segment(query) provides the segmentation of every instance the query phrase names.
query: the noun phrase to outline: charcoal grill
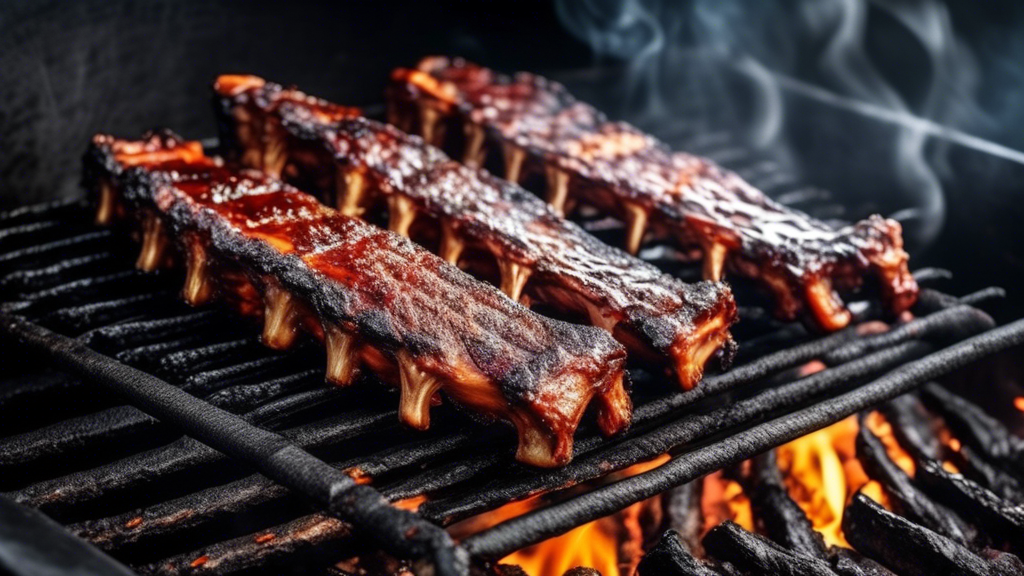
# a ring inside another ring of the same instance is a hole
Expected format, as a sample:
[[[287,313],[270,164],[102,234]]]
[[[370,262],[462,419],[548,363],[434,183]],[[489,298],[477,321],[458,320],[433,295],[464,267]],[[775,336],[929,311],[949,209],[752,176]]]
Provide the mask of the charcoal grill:
[[[956,298],[928,287],[946,276],[942,270],[922,269],[915,274],[924,287],[913,319],[880,333],[879,311],[864,302],[855,306],[857,320],[852,327],[828,336],[812,335],[799,325],[781,324],[756,305],[741,309],[737,363],[728,371],[712,374],[692,392],[674,392],[666,377],[634,366],[635,416],[631,431],[610,441],[585,428],[579,433],[573,463],[558,470],[527,469],[513,462],[507,429],[481,426],[451,411],[427,434],[401,429],[389,391],[369,380],[347,390],[328,388],[322,382],[320,351],[310,346],[282,354],[260,347],[256,330],[215,308],[191,309],[178,301],[181,278],[172,272],[147,275],[133,271],[133,243],[119,232],[93,229],[90,207],[76,200],[18,208],[0,216],[0,282],[6,373],[0,391],[0,487],[4,499],[39,510],[138,573],[193,574],[320,572],[370,546],[446,575],[463,574],[514,551],[746,459],[918,387],[988,355],[1024,343],[1024,320],[998,327],[979,306],[1003,293],[994,287]],[[842,211],[767,161],[745,152],[725,134],[693,134],[685,148],[726,162],[757,185],[811,213],[834,215]],[[539,493],[550,493],[552,504],[499,524],[455,544],[443,528],[455,522]],[[668,453],[672,460],[652,470],[578,495],[561,497],[566,488]],[[685,278],[699,274],[656,245],[641,255]],[[598,235],[622,234],[610,220],[590,219],[583,223]],[[100,562],[94,548],[67,546],[65,553],[84,562]],[[815,359],[827,368],[803,378],[797,368]],[[98,572],[125,570],[108,558]]]

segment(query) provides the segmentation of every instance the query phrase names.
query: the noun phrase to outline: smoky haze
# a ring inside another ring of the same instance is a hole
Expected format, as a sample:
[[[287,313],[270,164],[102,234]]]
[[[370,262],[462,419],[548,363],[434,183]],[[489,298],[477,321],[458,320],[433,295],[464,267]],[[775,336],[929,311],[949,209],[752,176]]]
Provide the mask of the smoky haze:
[[[736,123],[750,146],[768,151],[798,173],[809,167],[791,145],[792,130],[787,130],[808,98],[886,123],[891,130],[866,132],[858,145],[888,149],[885,163],[873,162],[855,170],[865,179],[879,182],[878,186],[863,186],[858,193],[870,205],[903,222],[910,247],[925,247],[938,236],[946,219],[946,203],[939,177],[946,168],[944,139],[1023,162],[1024,156],[1011,147],[1018,143],[1006,137],[1008,146],[987,139],[1000,137],[1000,116],[1015,108],[1000,100],[986,110],[979,101],[980,68],[974,51],[957,31],[949,3],[939,0],[698,0],[675,2],[655,0],[559,0],[556,13],[568,31],[589,46],[600,63],[624,66],[623,81],[599,105],[661,135],[671,134],[678,123],[690,123],[702,127]],[[1010,86],[1019,81],[1000,58],[990,58]]]

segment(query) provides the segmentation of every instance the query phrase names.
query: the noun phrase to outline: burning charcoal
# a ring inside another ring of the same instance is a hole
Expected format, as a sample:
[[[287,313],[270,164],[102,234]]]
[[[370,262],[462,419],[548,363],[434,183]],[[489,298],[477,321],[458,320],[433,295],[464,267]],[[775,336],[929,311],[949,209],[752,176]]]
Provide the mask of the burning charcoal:
[[[1004,499],[1014,502],[1024,502],[1024,485],[1014,477],[1002,469],[986,460],[982,455],[969,446],[961,445],[958,451],[953,454],[955,465],[967,476],[978,482]]]
[[[982,409],[936,384],[931,384],[923,387],[924,399],[927,404],[941,414],[958,439],[973,446],[988,458],[1010,471],[1019,478],[1024,477],[1024,440],[1015,436],[999,421],[985,413]]]
[[[984,455],[967,445],[961,445],[956,452],[944,448],[936,434],[933,418],[916,395],[910,394],[896,398],[882,406],[880,410],[892,425],[893,433],[902,447],[918,460],[952,458],[957,467],[967,476],[973,479],[1005,499],[1012,501],[1024,501],[1024,486],[1013,476],[985,458]]]
[[[840,547],[831,547],[830,554],[834,571],[843,576],[892,576],[893,573],[876,562],[860,554],[855,551]]]
[[[960,543],[965,544],[972,541],[972,531],[963,520],[951,511],[932,502],[915,484],[911,478],[890,459],[881,440],[866,426],[865,415],[861,414],[856,444],[858,459],[869,476],[882,484],[894,506],[900,514],[939,533]]]
[[[824,560],[828,557],[823,537],[813,529],[813,525],[798,504],[790,497],[778,467],[775,450],[771,450],[752,459],[748,476],[739,478],[751,502],[754,517],[761,532],[790,551],[807,556]]]
[[[888,511],[862,493],[857,493],[845,510],[842,527],[847,540],[860,552],[880,562],[898,574],[909,576],[932,576],[940,574],[954,574],[968,576],[1001,576],[1024,575],[1024,567],[1016,557],[1006,555],[995,560],[982,558],[964,546]]]
[[[672,489],[663,494],[663,498],[665,518],[665,527],[675,534],[680,543],[688,552],[697,556],[703,556],[703,548],[700,542],[703,520],[700,504],[703,491],[703,479],[698,479]]]
[[[921,463],[918,468],[917,478],[929,491],[948,504],[953,505],[969,514],[978,526],[982,526],[994,538],[1000,536],[1011,546],[1013,551],[1019,553],[1024,550],[1024,505],[1016,505],[1006,501],[985,488],[959,474],[948,472],[938,461],[928,460]]]
[[[690,554],[684,547],[679,534],[672,529],[664,533],[658,542],[644,557],[637,568],[636,576],[719,576],[719,572],[711,568]]]
[[[932,417],[916,395],[908,394],[893,399],[881,406],[879,410],[888,422],[892,425],[893,433],[900,445],[916,458],[927,458],[938,459],[942,457],[943,448],[935,432],[933,421]]]
[[[592,568],[582,567],[577,567],[569,570],[564,573],[563,576],[603,576],[600,572]]]
[[[706,550],[717,559],[730,562],[742,570],[759,574],[771,574],[781,576],[835,576],[836,574],[826,561],[789,552],[770,540],[747,531],[732,521],[726,521],[713,529],[705,536],[703,543]]]
[[[494,565],[493,572],[494,576],[529,576],[522,568],[517,565],[503,564]]]

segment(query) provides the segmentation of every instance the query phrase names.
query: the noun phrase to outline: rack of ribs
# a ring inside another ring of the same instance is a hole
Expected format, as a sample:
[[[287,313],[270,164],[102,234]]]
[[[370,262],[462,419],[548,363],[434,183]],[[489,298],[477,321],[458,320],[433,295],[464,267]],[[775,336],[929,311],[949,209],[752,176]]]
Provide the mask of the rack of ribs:
[[[838,294],[861,289],[864,277],[875,277],[885,309],[895,315],[909,308],[916,300],[917,286],[909,272],[899,223],[877,216],[837,229],[775,202],[736,175],[703,158],[671,151],[665,144],[624,122],[612,122],[591,106],[576,100],[562,85],[525,72],[509,77],[461,60],[429,56],[414,69],[396,69],[388,90],[389,121],[408,131],[416,130],[432,143],[441,144],[446,127],[463,129],[463,161],[481,166],[488,149],[501,150],[506,180],[517,181],[529,171],[545,175],[547,200],[560,212],[576,203],[584,203],[623,220],[627,226],[627,250],[636,253],[648,232],[669,238],[701,253],[705,278],[720,279],[725,272],[755,279],[773,297],[776,315],[788,321],[803,316],[825,331],[845,327],[852,317]]]
[[[183,297],[195,306],[217,297],[242,314],[263,318],[263,343],[275,349],[289,348],[304,331],[326,344],[328,381],[347,386],[362,368],[400,388],[400,420],[419,430],[429,427],[430,407],[443,395],[473,415],[511,422],[519,433],[518,460],[545,468],[565,464],[572,455],[573,434],[593,399],[600,429],[610,435],[627,428],[632,414],[624,379],[625,349],[604,331],[540,316],[403,237],[327,208],[309,195],[256,171],[227,169],[219,159],[206,156],[199,144],[162,131],[133,142],[96,135],[85,157],[84,181],[92,193],[106,199],[118,221],[138,226],[143,243],[137,266],[146,271],[180,262],[187,268]]]
[[[736,307],[729,288],[721,282],[685,283],[622,251],[608,246],[553,211],[545,202],[513,183],[455,162],[434,146],[383,123],[333,112],[342,108],[255,77],[223,76],[213,85],[223,142],[228,143],[225,153],[252,168],[284,174],[284,179],[314,193],[347,215],[358,216],[379,205],[387,206],[390,229],[408,236],[418,222],[424,230],[414,236],[430,235],[442,258],[485,278],[491,274],[512,299],[526,299],[576,315],[609,331],[635,354],[669,364],[683,388],[691,388],[699,381],[709,358],[724,346],[730,349],[729,328],[736,318]],[[266,150],[275,150],[273,165],[262,162]],[[272,134],[274,138],[261,140],[243,137],[255,133]]]

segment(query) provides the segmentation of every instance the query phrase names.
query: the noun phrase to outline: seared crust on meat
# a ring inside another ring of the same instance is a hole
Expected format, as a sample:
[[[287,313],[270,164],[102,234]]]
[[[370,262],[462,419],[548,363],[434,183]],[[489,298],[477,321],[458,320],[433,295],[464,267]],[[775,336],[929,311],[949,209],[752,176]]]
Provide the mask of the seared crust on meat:
[[[185,297],[196,304],[218,295],[245,314],[264,317],[264,343],[275,348],[288,348],[301,331],[325,340],[328,354],[328,378],[341,386],[351,382],[357,369],[366,369],[401,387],[401,420],[416,428],[429,426],[429,408],[438,391],[475,414],[509,421],[519,430],[518,460],[540,466],[557,466],[570,460],[573,434],[591,400],[596,398],[600,426],[608,435],[628,427],[631,407],[623,386],[625,350],[602,330],[543,318],[402,237],[343,215],[290,186],[258,172],[233,170],[204,155],[200,145],[165,132],[129,142],[102,135],[95,137],[85,158],[85,181],[93,191],[109,190],[122,214],[143,223],[143,260],[155,267],[171,261],[187,261]]]
[[[705,278],[719,279],[725,271],[757,279],[774,297],[778,317],[791,320],[804,313],[824,330],[836,330],[850,322],[850,314],[836,294],[861,288],[864,276],[875,276],[886,307],[894,314],[904,311],[916,301],[917,286],[909,272],[899,223],[878,216],[838,229],[775,202],[732,173],[703,158],[670,151],[666,145],[626,123],[609,121],[602,113],[572,97],[561,85],[525,72],[509,77],[464,61],[435,57],[424,59],[416,69],[396,69],[388,94],[391,121],[407,128],[437,135],[446,122],[460,122],[467,134],[480,129],[491,144],[503,150],[507,177],[515,181],[525,170],[545,170],[548,175],[548,200],[561,210],[569,200],[588,203],[627,222],[629,249],[636,251],[648,229],[673,235],[682,245],[703,251]]]
[[[729,341],[728,329],[737,316],[730,289],[724,283],[707,281],[692,285],[673,278],[653,266],[605,244],[555,213],[546,203],[517,185],[454,161],[438,149],[391,126],[363,118],[329,117],[321,113],[322,101],[259,79],[247,80],[242,91],[219,79],[214,85],[224,142],[232,143],[231,156],[262,169],[263,148],[282,150],[284,176],[318,192],[320,198],[355,216],[372,206],[387,202],[392,228],[405,234],[418,216],[429,216],[442,257],[482,275],[497,261],[503,290],[514,298],[524,297],[577,314],[606,329],[633,350],[655,359],[668,360],[683,387],[690,388],[698,382],[708,358]],[[246,139],[238,135],[265,132],[260,126],[275,126],[279,141]],[[464,255],[473,250],[494,256],[486,262]]]

